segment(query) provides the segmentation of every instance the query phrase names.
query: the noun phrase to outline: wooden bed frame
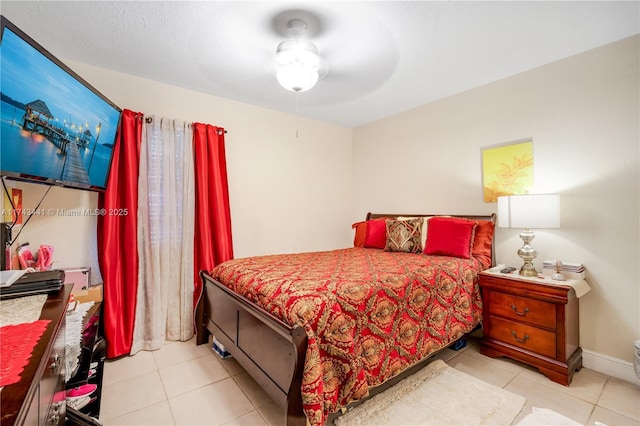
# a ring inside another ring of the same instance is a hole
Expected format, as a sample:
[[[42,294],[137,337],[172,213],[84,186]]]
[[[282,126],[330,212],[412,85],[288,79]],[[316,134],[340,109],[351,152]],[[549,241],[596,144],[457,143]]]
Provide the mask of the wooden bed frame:
[[[203,293],[196,310],[196,320],[197,345],[209,343],[209,336],[212,334],[265,391],[275,402],[284,407],[288,426],[306,425],[307,421],[303,411],[301,390],[304,364],[307,344],[307,337],[303,327],[297,326],[290,326],[244,297],[235,293],[214,279],[205,271],[199,271],[203,282]],[[419,370],[430,360],[432,354],[399,375],[370,390],[369,398]],[[435,215],[421,215],[377,214],[368,213],[366,219],[401,216],[423,217]],[[495,223],[495,214],[487,216],[453,216],[479,220],[491,220]],[[495,266],[495,250],[492,244],[492,266]],[[331,415],[330,421],[338,415]]]

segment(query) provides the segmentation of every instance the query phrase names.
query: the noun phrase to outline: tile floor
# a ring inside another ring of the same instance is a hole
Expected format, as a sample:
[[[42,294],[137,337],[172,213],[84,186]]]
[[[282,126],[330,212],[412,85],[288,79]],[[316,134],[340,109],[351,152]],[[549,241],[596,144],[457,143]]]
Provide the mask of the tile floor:
[[[106,426],[117,425],[284,425],[284,414],[233,359],[221,360],[208,345],[196,346],[192,339],[188,342],[167,342],[159,351],[138,353],[134,356],[106,362],[104,372],[102,402],[100,421]],[[593,425],[598,422],[608,425],[640,425],[640,389],[628,383],[585,368],[575,374],[571,387],[564,387],[551,381],[531,368],[507,359],[492,359],[480,354],[477,338],[470,337],[466,347],[459,351],[445,350],[437,356],[456,369],[525,397],[527,403],[513,424],[531,412],[532,407],[545,407],[564,415],[584,425]]]

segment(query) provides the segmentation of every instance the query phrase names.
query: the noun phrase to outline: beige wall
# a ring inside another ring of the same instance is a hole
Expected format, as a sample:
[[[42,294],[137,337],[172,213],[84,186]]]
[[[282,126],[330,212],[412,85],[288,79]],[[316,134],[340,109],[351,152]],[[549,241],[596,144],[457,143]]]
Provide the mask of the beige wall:
[[[83,266],[92,266],[91,282],[100,282],[101,278],[98,267],[96,237],[96,217],[86,213],[86,209],[95,209],[97,205],[97,193],[85,191],[6,180],[7,187],[21,188],[23,192],[23,210],[35,212],[23,228],[19,225],[12,229],[13,237],[17,242],[12,248],[14,252],[20,244],[28,243],[32,253],[36,254],[41,243],[54,246],[53,266],[57,268],[73,268]],[[23,223],[28,219],[25,212]]]
[[[555,258],[583,262],[587,269],[587,278],[592,290],[580,300],[581,344],[584,349],[631,362],[633,341],[640,338],[639,219],[639,37],[634,37],[502,80],[354,130],[354,217],[369,209],[385,212],[464,213],[490,213],[496,211],[496,204],[484,204],[482,196],[481,149],[492,145],[533,138],[536,192],[561,194],[561,229],[537,231],[533,245],[539,252],[538,269],[542,260]],[[522,263],[515,252],[523,243],[518,237],[519,230],[497,229],[497,261],[516,266]]]
[[[351,148],[352,130],[187,90],[82,64],[67,62],[69,66],[119,106],[148,114],[222,126],[227,129],[226,144],[234,249],[236,257],[271,253],[331,249],[347,246],[353,241],[350,226],[352,152]],[[96,248],[95,217],[61,217],[55,214],[33,217],[20,237],[20,242],[29,241],[33,248],[45,242],[55,246],[54,262],[56,267],[92,266],[94,281],[100,280]],[[97,193],[54,187],[40,206],[45,209],[69,209],[96,208]],[[8,184],[24,188],[25,208],[34,208],[46,190],[46,186],[12,182]],[[283,89],[282,95],[295,103],[295,95]]]

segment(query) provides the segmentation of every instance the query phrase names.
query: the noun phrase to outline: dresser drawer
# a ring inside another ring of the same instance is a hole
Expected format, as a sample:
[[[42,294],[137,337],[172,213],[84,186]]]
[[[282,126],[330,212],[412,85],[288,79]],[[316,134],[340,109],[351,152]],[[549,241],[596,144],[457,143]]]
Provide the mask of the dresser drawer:
[[[63,425],[66,403],[64,396],[66,364],[65,362],[66,316],[62,319],[47,361],[46,368],[40,381],[40,424],[45,424],[48,426]]]
[[[518,296],[497,291],[491,291],[489,296],[490,300],[489,309],[489,314],[511,319],[518,322],[523,322],[555,330],[556,328],[556,305],[552,303]]]
[[[495,317],[490,318],[489,336],[506,343],[552,358],[556,358],[557,347],[556,346],[556,334],[552,332],[524,324]]]

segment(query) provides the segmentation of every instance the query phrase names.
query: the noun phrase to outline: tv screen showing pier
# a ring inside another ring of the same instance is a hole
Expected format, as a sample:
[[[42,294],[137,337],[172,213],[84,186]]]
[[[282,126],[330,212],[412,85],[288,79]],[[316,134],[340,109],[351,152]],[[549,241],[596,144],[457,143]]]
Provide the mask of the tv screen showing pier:
[[[2,34],[0,43],[1,113],[0,144],[0,175],[16,179],[97,191],[105,189],[113,156],[114,147],[121,111],[118,107],[14,25],[2,16]]]

